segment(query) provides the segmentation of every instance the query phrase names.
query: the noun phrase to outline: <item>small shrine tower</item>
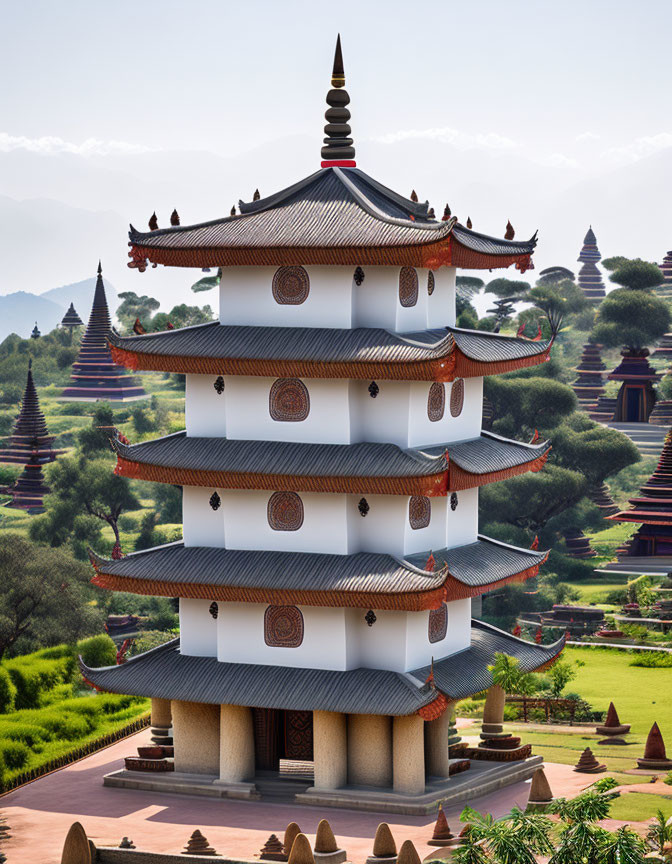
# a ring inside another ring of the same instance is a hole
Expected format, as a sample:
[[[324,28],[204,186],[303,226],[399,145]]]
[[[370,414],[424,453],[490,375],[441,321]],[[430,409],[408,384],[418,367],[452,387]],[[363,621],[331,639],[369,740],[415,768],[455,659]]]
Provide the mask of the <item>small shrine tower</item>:
[[[86,331],[81,341],[79,352],[68,387],[63,391],[60,398],[64,401],[105,401],[126,402],[146,398],[146,393],[137,379],[132,377],[112,360],[109,345],[107,340],[112,331],[111,323],[102,275],[102,268],[99,262],[93,303]],[[71,314],[69,309],[62,323],[65,327],[65,319]]]
[[[667,433],[657,467],[647,482],[641,488],[639,497],[630,499],[631,509],[605,517],[616,522],[642,523],[640,527],[627,545],[627,557],[648,557],[661,556],[672,557],[672,431]]]
[[[580,407],[587,411],[594,407],[598,399],[604,392],[604,372],[606,367],[601,358],[600,351],[601,346],[591,343],[586,343],[583,347],[579,365],[575,369],[578,377],[571,385],[573,390],[577,397]]]
[[[92,553],[96,584],[109,590],[180,598],[180,638],[112,668],[82,668],[84,678],[99,690],[151,696],[154,728],[171,727],[174,749],[170,786],[222,796],[256,797],[299,762],[307,780],[296,798],[304,803],[425,813],[429,803],[445,797],[451,774],[480,759],[501,762],[501,778],[531,776],[540,760],[511,735],[500,745],[504,699],[488,668],[498,651],[517,657],[526,672],[554,662],[565,640],[546,646],[528,643],[472,617],[472,602],[491,589],[535,576],[548,553],[510,546],[478,532],[478,488],[544,466],[550,442],[524,443],[481,431],[483,377],[546,362],[552,344],[455,327],[456,270],[530,267],[537,238],[518,242],[477,233],[449,217],[437,222],[428,204],[396,193],[356,166],[339,39],[327,102],[325,136],[319,169],[286,189],[239,204],[237,213],[207,223],[131,233],[130,266],[142,272],[154,262],[176,267],[221,268],[219,322],[130,337],[110,336],[113,359],[131,368],[186,374],[186,430],[134,445],[114,440],[118,475],[183,486],[183,541],[109,560]],[[486,689],[486,729],[482,745],[449,752],[450,714],[457,700]],[[125,769],[107,778],[113,786],[155,784],[160,769],[130,756]],[[463,794],[472,795],[482,773],[475,771]]]
[[[597,266],[602,256],[598,249],[595,235],[591,225],[585,235],[583,247],[577,260],[583,263],[578,275],[578,283],[587,299],[597,302],[601,301],[605,296],[604,285],[601,274]]]
[[[31,513],[43,512],[43,498],[50,491],[45,484],[42,467],[53,461],[64,451],[53,449],[54,436],[49,435],[44,414],[41,410],[32,374],[32,359],[28,367],[27,380],[20,410],[11,435],[7,440],[6,446],[0,450],[0,462],[23,465],[24,469],[14,484],[3,490],[12,496],[12,501],[4,506],[26,510]]]

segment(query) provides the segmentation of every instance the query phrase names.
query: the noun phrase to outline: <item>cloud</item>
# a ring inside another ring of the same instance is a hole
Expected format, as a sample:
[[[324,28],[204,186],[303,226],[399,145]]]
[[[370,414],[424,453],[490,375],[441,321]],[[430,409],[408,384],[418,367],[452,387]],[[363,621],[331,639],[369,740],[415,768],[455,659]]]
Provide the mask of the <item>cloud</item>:
[[[559,152],[555,152],[541,157],[537,161],[541,164],[548,167],[578,167],[578,161]]]
[[[15,150],[24,150],[35,153],[47,155],[59,153],[68,153],[85,156],[101,156],[113,154],[132,154],[149,152],[151,148],[126,142],[114,140],[104,141],[93,138],[89,138],[78,144],[73,143],[56,136],[45,136],[38,138],[30,138],[23,136],[15,136],[0,132],[0,152],[9,152]]]
[[[480,149],[503,150],[516,148],[520,145],[511,139],[493,132],[472,134],[449,127],[440,127],[416,130],[400,130],[373,139],[381,143],[390,144],[408,140],[427,140],[450,144],[460,150]]]
[[[575,136],[575,141],[579,142],[598,140],[603,136],[591,131],[586,131]]]
[[[628,144],[609,148],[601,153],[602,157],[616,164],[625,164],[637,161],[664,149],[672,147],[672,133],[662,132],[655,135],[640,137]]]

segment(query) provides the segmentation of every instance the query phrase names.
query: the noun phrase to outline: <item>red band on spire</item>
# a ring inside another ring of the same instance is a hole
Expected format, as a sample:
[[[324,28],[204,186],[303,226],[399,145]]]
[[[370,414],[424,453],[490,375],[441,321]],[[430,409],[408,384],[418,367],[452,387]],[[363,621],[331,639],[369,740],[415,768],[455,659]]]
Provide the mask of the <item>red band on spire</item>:
[[[321,161],[321,168],[332,167],[356,167],[356,162],[353,160],[330,160],[326,161]]]

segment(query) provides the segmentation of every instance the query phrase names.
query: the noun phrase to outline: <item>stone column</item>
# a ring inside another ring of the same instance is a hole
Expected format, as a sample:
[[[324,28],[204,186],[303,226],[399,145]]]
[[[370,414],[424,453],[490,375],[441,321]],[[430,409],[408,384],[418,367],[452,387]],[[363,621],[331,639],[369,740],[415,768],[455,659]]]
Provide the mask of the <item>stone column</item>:
[[[171,709],[171,704],[170,700],[155,698],[151,698],[151,718],[150,722],[152,727],[159,728],[169,728],[172,722]]]
[[[389,716],[353,714],[348,716],[347,727],[348,784],[392,787],[392,721]]]
[[[488,688],[483,712],[482,731],[480,737],[485,740],[490,737],[500,737],[503,733],[503,720],[505,700],[505,691],[498,685],[494,685]]]
[[[449,752],[450,720],[451,712],[454,703],[451,703],[439,718],[425,723],[425,752],[426,774],[432,776],[448,778],[450,761]]]
[[[418,714],[394,717],[393,724],[393,787],[395,792],[410,795],[424,794],[425,788],[424,729],[424,721]]]
[[[228,783],[239,783],[253,780],[255,772],[255,752],[252,713],[249,707],[222,704],[220,708],[219,743],[219,780]]]
[[[337,712],[313,711],[314,786],[319,789],[335,789],[346,785],[348,777],[348,761],[347,722],[346,715]]]
[[[219,776],[219,721],[220,709],[218,705],[179,701],[172,701],[172,707],[175,772],[179,772]]]

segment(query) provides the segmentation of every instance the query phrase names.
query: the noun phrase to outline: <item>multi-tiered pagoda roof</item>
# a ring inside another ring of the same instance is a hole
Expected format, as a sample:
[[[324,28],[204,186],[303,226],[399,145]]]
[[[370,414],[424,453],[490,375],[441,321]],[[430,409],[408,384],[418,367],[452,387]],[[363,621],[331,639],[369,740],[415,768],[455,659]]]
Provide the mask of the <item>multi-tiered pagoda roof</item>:
[[[597,266],[602,256],[598,249],[595,235],[591,225],[585,236],[583,246],[577,260],[583,264],[579,272],[578,282],[587,299],[598,301],[605,297],[604,285],[601,274]]]
[[[71,302],[69,307],[64,316],[61,322],[61,326],[68,328],[72,328],[80,326],[83,326],[83,322],[76,311],[73,302]]]
[[[77,359],[73,366],[73,371],[69,385],[61,395],[61,399],[73,401],[95,401],[99,400],[126,401],[143,398],[147,395],[138,380],[132,377],[112,360],[107,340],[112,330],[110,317],[102,275],[102,268],[99,264],[96,284],[91,312],[85,334],[82,338]]]
[[[12,495],[12,500],[7,506],[38,512],[42,507],[44,495],[48,494],[49,490],[44,481],[42,466],[55,460],[62,451],[53,448],[54,436],[49,434],[45,417],[41,409],[33,378],[31,360],[28,367],[27,380],[20,410],[11,435],[7,440],[5,447],[0,450],[0,462],[23,465],[24,469],[17,481],[6,490]]]
[[[548,553],[504,544],[478,534],[478,487],[543,467],[551,448],[548,442],[524,443],[481,431],[482,388],[478,378],[546,362],[551,344],[455,327],[455,269],[530,268],[537,235],[524,242],[478,234],[449,215],[437,221],[429,205],[397,194],[355,167],[339,41],[335,60],[320,171],[275,194],[239,204],[239,212],[206,223],[129,233],[131,267],[143,272],[148,265],[220,268],[220,321],[161,333],[108,337],[112,359],[132,369],[185,373],[187,430],[134,445],[114,439],[118,475],[183,486],[184,541],[108,560],[91,552],[96,584],[107,589],[180,598],[180,639],[112,668],[81,670],[96,689],[149,696],[173,710],[174,779],[188,767],[186,740],[206,740],[193,712],[209,716],[215,746],[211,766],[222,788],[235,782],[237,797],[257,770],[277,770],[276,721],[285,724],[284,754],[312,762],[316,788],[389,787],[398,795],[425,794],[424,724],[438,720],[437,746],[448,779],[448,703],[493,686],[490,666],[497,651],[517,657],[523,671],[540,669],[557,659],[565,640],[550,646],[530,644],[471,618],[471,599],[503,585],[535,576]],[[367,767],[354,755],[361,717],[383,728],[394,723],[394,754],[384,732],[367,733],[366,747],[377,747],[395,771],[367,782]],[[348,731],[326,761],[348,763],[347,771],[320,786],[326,750],[317,732],[308,740],[323,719]],[[412,781],[402,781],[401,719],[417,749]],[[254,756],[242,771],[228,765],[242,751]],[[288,741],[293,729],[302,747],[299,757]]]
[[[604,392],[604,372],[606,367],[601,358],[600,351],[601,346],[591,343],[586,343],[583,347],[579,365],[575,369],[578,375],[577,379],[571,385],[581,407],[587,410],[594,406],[597,400]]]
[[[650,478],[640,489],[640,495],[628,501],[633,506],[628,510],[619,512],[606,518],[620,522],[641,523],[641,527],[630,541],[628,554],[636,556],[657,555],[672,555],[672,432],[667,434],[657,466]]]

